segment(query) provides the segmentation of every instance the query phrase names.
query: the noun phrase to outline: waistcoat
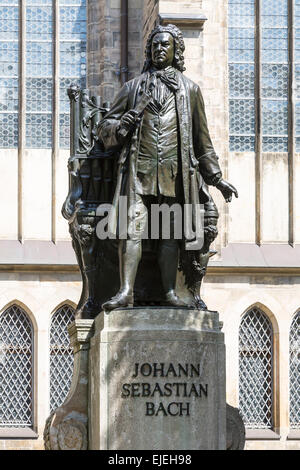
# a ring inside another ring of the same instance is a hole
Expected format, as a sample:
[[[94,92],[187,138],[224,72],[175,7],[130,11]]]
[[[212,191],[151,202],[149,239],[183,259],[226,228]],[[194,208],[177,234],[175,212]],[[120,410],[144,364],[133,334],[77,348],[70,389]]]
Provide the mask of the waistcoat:
[[[141,130],[139,152],[137,160],[137,183],[136,193],[144,195],[157,195],[159,189],[159,193],[165,196],[175,197],[175,181],[178,169],[178,140],[177,117],[175,97],[171,92],[162,106],[154,101],[149,104],[145,110]]]

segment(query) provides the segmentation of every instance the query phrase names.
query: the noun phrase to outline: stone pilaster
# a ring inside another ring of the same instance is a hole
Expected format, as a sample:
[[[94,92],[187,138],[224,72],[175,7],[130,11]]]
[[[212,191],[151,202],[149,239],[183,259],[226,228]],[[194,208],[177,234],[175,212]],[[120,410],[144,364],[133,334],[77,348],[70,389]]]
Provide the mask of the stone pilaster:
[[[205,25],[203,33],[203,51],[202,62],[201,85],[204,97],[209,128],[212,140],[216,151],[219,157],[224,179],[228,178],[229,127],[228,70],[228,37],[227,22],[228,0],[218,0],[213,2],[210,0],[202,0],[202,11],[208,19]],[[221,254],[221,248],[227,245],[228,231],[228,205],[219,191],[212,187],[211,193],[218,207],[220,215],[219,224],[219,234],[215,243],[215,247],[218,252],[213,261],[217,261]]]
[[[120,85],[120,0],[88,0],[88,40],[87,73],[88,87],[91,91],[93,95],[102,95],[103,102],[112,101]]]
[[[70,342],[74,352],[74,368],[71,387],[68,395],[64,403],[47,418],[44,434],[45,450],[83,450],[87,449],[88,441],[87,433],[88,413],[88,374],[89,342],[93,329],[94,320],[75,320],[69,327]]]
[[[149,34],[159,21],[159,0],[145,0],[144,2],[143,17],[143,50],[145,50],[147,38]]]
[[[88,5],[88,26],[87,85],[93,95],[101,95],[103,102],[107,101],[112,102],[121,85],[120,78],[120,54],[121,0],[89,0]],[[128,58],[128,67],[129,71],[128,78],[132,79],[140,73],[143,62],[143,0],[130,0],[128,3],[128,47],[129,51]]]

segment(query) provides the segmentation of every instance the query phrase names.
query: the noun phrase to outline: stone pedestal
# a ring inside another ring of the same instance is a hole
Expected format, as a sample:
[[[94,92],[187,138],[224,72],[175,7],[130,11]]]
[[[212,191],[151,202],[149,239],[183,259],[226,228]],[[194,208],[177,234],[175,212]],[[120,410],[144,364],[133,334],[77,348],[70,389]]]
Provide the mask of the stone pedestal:
[[[113,311],[108,315],[101,313],[94,322],[95,332],[90,342],[89,368],[89,449],[132,450],[185,450],[226,449],[225,355],[224,337],[217,312],[162,308],[133,308]]]

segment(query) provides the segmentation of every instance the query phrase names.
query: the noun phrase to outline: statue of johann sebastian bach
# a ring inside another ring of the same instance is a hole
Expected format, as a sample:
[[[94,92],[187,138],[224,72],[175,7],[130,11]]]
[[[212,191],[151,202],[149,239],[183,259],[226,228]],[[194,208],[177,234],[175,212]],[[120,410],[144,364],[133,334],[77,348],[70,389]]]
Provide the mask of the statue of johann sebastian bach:
[[[128,230],[131,235],[125,240],[119,240],[120,276],[121,286],[119,292],[111,299],[103,304],[103,309],[107,311],[133,305],[133,290],[138,266],[142,253],[142,233],[145,227],[147,212],[152,204],[166,204],[171,207],[174,203],[187,204],[195,204],[198,195],[198,202],[208,202],[216,208],[207,190],[207,185],[217,186],[227,202],[232,200],[232,194],[238,197],[236,189],[230,184],[222,179],[222,175],[209,134],[202,95],[198,86],[181,73],[185,70],[183,54],[185,48],[181,31],[173,25],[158,26],[150,33],[146,48],[146,59],[142,75],[124,84],[110,110],[100,124],[99,135],[107,149],[120,149],[119,172],[114,200],[114,204],[118,203],[120,194],[128,196],[128,207],[134,207],[134,211],[128,211]],[[174,218],[171,213],[170,222],[170,239],[160,239],[158,243],[158,260],[166,304],[175,307],[188,307],[176,294],[175,287],[179,255],[179,242],[174,236]],[[192,175],[197,183],[197,196],[193,190]]]

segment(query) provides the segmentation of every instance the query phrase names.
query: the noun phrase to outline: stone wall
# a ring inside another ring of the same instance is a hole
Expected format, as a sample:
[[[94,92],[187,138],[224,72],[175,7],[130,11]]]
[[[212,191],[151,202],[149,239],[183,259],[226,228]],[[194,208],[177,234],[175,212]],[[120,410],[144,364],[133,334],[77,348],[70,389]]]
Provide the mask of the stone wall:
[[[273,435],[268,429],[251,430],[252,439],[246,441],[246,449],[257,450],[291,450],[300,448],[300,441],[288,437],[291,431],[289,427],[289,330],[294,315],[300,308],[299,295],[299,277],[280,274],[279,269],[275,275],[258,273],[240,275],[231,273],[216,275],[208,275],[205,279],[203,297],[209,308],[218,310],[220,314],[220,320],[224,322],[223,331],[225,335],[226,353],[226,399],[229,404],[235,407],[239,407],[239,329],[242,316],[254,306],[258,307],[267,317],[271,322],[274,336],[273,349],[274,372],[273,376],[274,398],[274,431]],[[269,438],[264,437],[269,433]]]
[[[275,340],[274,356],[276,367],[275,396],[280,399],[276,411],[277,439],[268,440],[260,439],[247,441],[247,449],[300,449],[300,440],[286,439],[290,431],[288,423],[289,391],[288,365],[289,351],[289,328],[294,314],[299,308],[299,285],[297,276],[251,274],[253,275],[238,275],[229,273],[225,275],[209,274],[204,284],[203,296],[209,308],[220,312],[220,319],[224,324],[223,331],[225,335],[227,380],[227,402],[233,406],[238,406],[238,333],[241,317],[249,308],[255,305],[262,309],[273,325]],[[0,273],[1,296],[0,315],[10,303],[17,303],[27,312],[34,326],[34,338],[35,342],[34,353],[34,429],[38,435],[38,439],[3,439],[0,432],[0,449],[43,449],[43,432],[45,421],[49,414],[49,330],[52,313],[63,303],[68,303],[73,306],[78,302],[81,291],[81,283],[79,273],[59,273],[51,270],[47,273]]]

